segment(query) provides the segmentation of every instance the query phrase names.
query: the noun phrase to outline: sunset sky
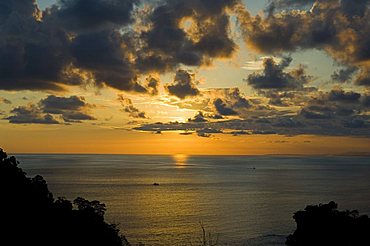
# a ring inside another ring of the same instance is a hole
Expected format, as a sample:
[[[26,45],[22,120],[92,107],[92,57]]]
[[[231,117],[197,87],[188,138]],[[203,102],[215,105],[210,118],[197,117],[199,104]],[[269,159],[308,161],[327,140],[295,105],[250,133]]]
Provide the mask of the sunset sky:
[[[243,0],[60,0],[1,0],[0,5],[0,147],[11,153],[82,153],[235,155],[288,154],[311,155],[320,154],[370,154],[370,1],[332,0],[321,1],[309,0]]]

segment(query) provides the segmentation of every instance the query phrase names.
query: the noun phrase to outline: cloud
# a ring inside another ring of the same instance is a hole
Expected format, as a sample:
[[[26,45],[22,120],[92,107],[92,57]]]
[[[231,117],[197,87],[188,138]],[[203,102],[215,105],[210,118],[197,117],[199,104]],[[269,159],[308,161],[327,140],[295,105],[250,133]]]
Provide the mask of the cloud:
[[[159,79],[149,78],[151,74],[160,74],[177,71],[184,66],[209,66],[215,59],[231,57],[237,49],[231,26],[236,16],[246,42],[251,47],[258,52],[274,55],[307,49],[317,49],[324,50],[346,69],[339,70],[332,76],[333,80],[342,82],[354,80],[357,85],[370,86],[370,54],[370,21],[369,0],[358,0],[355,4],[348,0],[334,0],[324,1],[302,0],[298,1],[286,0],[271,1],[266,15],[251,16],[240,0],[187,0],[140,1],[136,0],[64,0],[59,2],[42,12],[38,8],[35,0],[26,3],[22,0],[3,0],[1,4],[0,17],[0,90],[31,90],[58,91],[67,90],[69,86],[82,86],[93,84],[99,88],[105,86],[125,91],[158,95]],[[263,73],[254,73],[248,77],[248,83],[256,89],[299,89],[313,79],[305,73],[302,66],[293,70],[288,69],[290,59],[286,58],[279,62],[266,58]],[[182,99],[199,94],[195,81],[188,83],[182,78],[167,85],[168,92]],[[226,100],[220,98],[229,107]]]
[[[368,121],[369,121],[368,110],[364,103],[366,99],[366,95],[362,96],[364,97],[363,101],[361,94],[351,91],[347,92],[339,88],[337,88],[325,93],[321,92],[315,97],[308,101],[306,105],[300,111],[299,115],[306,119],[312,120],[315,119],[328,120],[327,124],[336,124],[347,127],[351,127],[353,122],[358,122],[359,119],[364,122],[363,126],[366,126]]]
[[[95,120],[96,118],[89,114],[88,111],[95,106],[91,105],[85,102],[85,98],[76,96],[64,97],[58,97],[50,94],[47,98],[40,100],[39,105],[40,109],[45,113],[52,114],[58,114],[62,116],[65,122],[79,122],[83,120]]]
[[[85,102],[85,98],[76,96],[66,97],[58,97],[53,95],[49,95],[49,96],[45,98],[40,100],[37,104],[31,104],[27,106],[20,106],[15,108],[11,110],[12,115],[4,119],[9,120],[9,123],[30,124],[58,124],[61,122],[54,118],[56,116],[61,118],[66,123],[80,123],[85,120],[96,120],[96,118],[89,113],[90,109],[94,107],[94,105],[91,105]]]
[[[290,91],[284,91],[268,90],[266,91],[261,91],[260,93],[268,98],[269,98],[269,104],[275,106],[283,107],[287,107],[292,106],[297,104],[297,101],[295,100],[297,95],[297,93]],[[304,100],[304,99],[303,95],[299,94],[298,97],[299,97]]]
[[[354,67],[362,71],[358,78],[354,82],[360,85],[369,86],[369,69],[370,51],[369,47],[370,41],[370,13],[368,0],[363,0],[354,2],[349,0],[305,1],[280,0],[271,2],[268,15],[264,17],[258,15],[253,17],[241,7],[238,13],[238,19],[243,32],[246,43],[256,51],[268,54],[278,54],[308,49],[316,49],[323,50],[332,57],[339,63],[349,67]],[[337,77],[342,77],[339,73]]]
[[[242,94],[238,88],[214,88],[206,90],[201,93],[203,97],[208,99],[209,107],[213,111],[215,115],[225,116],[229,116],[238,115],[243,112],[248,110],[252,110],[254,104],[249,100]]]
[[[63,0],[41,12],[38,8],[35,0],[31,0],[26,3],[22,0],[3,0],[1,4],[0,21],[0,34],[2,38],[0,45],[0,90],[29,90],[60,91],[67,90],[68,86],[82,86],[93,83],[97,87],[108,86],[119,90],[153,94],[157,93],[153,78],[148,84],[142,84],[140,80],[152,73],[173,72],[182,65],[195,66],[210,65],[213,59],[231,57],[237,47],[230,34],[231,10],[240,2],[236,0],[222,0],[215,2],[211,0],[199,1],[193,0],[187,1],[179,0],[148,2],[142,3],[138,0]],[[190,93],[196,94],[197,90],[193,89]]]
[[[214,105],[217,111],[220,115],[229,116],[234,115],[238,115],[238,113],[234,110],[231,108],[227,107],[225,103],[222,101],[223,100],[219,98],[214,101]]]
[[[352,91],[350,92],[346,92],[341,89],[336,89],[329,92],[329,100],[334,101],[352,102],[356,102],[360,100],[361,94]]]
[[[40,13],[35,1],[31,1],[11,0],[5,0],[1,2],[0,20],[0,35],[3,39],[0,43],[0,89],[7,90],[21,90],[25,89],[32,90],[64,90],[57,82],[62,81],[61,72],[70,60],[68,48],[68,37],[66,33],[57,26],[52,26],[38,20]]]
[[[195,80],[195,74],[194,74],[189,71],[180,69],[181,70],[177,70],[174,80],[172,83],[168,83],[165,87],[169,93],[170,94],[176,96],[181,99],[183,99],[187,97],[196,96],[199,94],[199,90],[195,85],[199,83]]]
[[[370,94],[366,94],[362,96],[363,100],[362,103],[364,107],[370,107]]]
[[[206,117],[203,113],[204,112],[200,111],[192,118],[190,118],[189,117],[188,122],[200,122],[200,123],[204,122],[208,122],[207,118]]]
[[[213,96],[213,98],[223,98],[224,104],[234,110],[238,110],[238,118],[216,120],[210,117],[204,112],[199,112],[185,123],[174,122],[162,123],[161,122],[145,124],[134,128],[134,130],[155,132],[153,131],[159,131],[163,132],[170,131],[193,132],[199,132],[201,137],[208,137],[212,134],[232,134],[236,135],[259,134],[302,135],[312,134],[313,135],[321,135],[336,136],[340,135],[355,136],[369,136],[370,124],[370,115],[368,95],[366,93],[362,95],[353,91],[345,91],[340,88],[335,88],[327,92],[308,87],[300,91],[283,91],[265,90],[265,99],[246,99],[251,106],[243,109],[230,106],[235,105],[229,100],[236,97],[231,96],[227,97],[233,89],[218,89],[202,92],[202,95]],[[288,105],[286,108],[276,108],[262,102],[274,97],[279,98]],[[206,132],[202,129],[214,129],[218,132]],[[234,94],[241,96],[238,92]]]
[[[146,113],[144,111],[140,111],[138,108],[134,107],[133,103],[132,103],[131,99],[126,98],[125,99],[123,95],[118,95],[118,102],[119,100],[123,108],[123,111],[129,113],[129,116],[134,118],[138,118],[147,119]]]
[[[110,1],[102,0],[64,0],[60,1],[60,5],[51,9],[52,14],[56,16],[63,26],[69,30],[78,31],[84,31],[94,29],[94,30],[114,26],[118,27],[128,25],[131,21],[131,13],[135,4],[139,2],[135,0],[108,0]]]
[[[369,68],[365,67],[367,68],[362,68],[360,73],[356,79],[355,78],[355,82],[357,85],[366,86],[370,86],[370,66]]]
[[[350,128],[365,128],[366,126],[366,121],[360,118],[355,118],[351,119],[347,121],[345,121],[344,126]]]
[[[211,137],[211,134],[217,134],[222,133],[222,130],[210,128],[204,128],[196,130],[197,135],[200,137],[207,137],[205,138]]]
[[[66,86],[83,86],[87,84],[94,84],[99,87],[108,86],[121,90],[148,93],[147,89],[138,82],[138,73],[135,63],[130,55],[132,50],[128,47],[133,41],[128,38],[130,36],[122,32],[123,28],[131,23],[131,17],[134,6],[137,1],[133,0],[112,1],[94,0],[90,1],[80,0],[69,0],[61,1],[46,10],[42,13],[37,7],[36,1],[28,1],[26,5],[22,0],[3,0],[0,15],[1,20],[0,31],[2,38],[0,45],[0,89],[7,90],[35,90],[58,91],[66,90]],[[152,87],[149,93],[153,92]]]
[[[134,69],[128,59],[128,55],[124,49],[124,40],[119,31],[107,30],[97,32],[82,34],[74,39],[71,44],[71,52],[75,59],[75,65],[90,72],[94,75],[95,81],[98,85],[106,85],[120,90],[142,92],[140,93],[145,93],[146,89],[137,82],[137,76]]]
[[[40,105],[44,112],[47,113],[58,114],[62,114],[66,111],[76,111],[80,110],[84,108],[88,108],[92,107],[92,106],[86,103],[84,97],[73,96],[67,97],[58,97],[54,95],[50,95],[46,98],[40,101]]]
[[[59,122],[53,118],[54,117],[50,114],[43,114],[41,110],[36,106],[31,104],[32,105],[17,107],[11,110],[12,115],[5,118],[5,119],[9,120],[9,123],[18,124],[59,124]]]
[[[304,85],[308,83],[312,80],[311,76],[307,75],[303,66],[298,67],[298,68],[288,72],[283,71],[290,65],[292,59],[289,57],[284,57],[279,64],[276,63],[273,58],[266,58],[264,61],[264,70],[260,73],[254,73],[250,74],[246,80],[248,84],[257,89],[303,89]]]
[[[272,0],[274,1],[270,1],[269,9],[271,10],[271,8],[283,9],[288,8],[305,6],[309,6],[316,2],[316,0]]]
[[[332,109],[326,106],[313,105],[304,108],[301,110],[300,115],[307,119],[329,119],[333,117]]]
[[[188,118],[188,122],[199,123],[203,123],[208,122],[212,120],[219,120],[224,119],[222,115],[218,114],[208,113],[202,111],[198,111],[193,118]]]
[[[160,84],[160,80],[159,79],[152,76],[150,76],[146,78],[146,84],[147,92],[148,90],[149,94],[154,95],[158,95],[159,91],[158,88]]]
[[[236,49],[236,45],[229,35],[230,23],[230,18],[228,10],[233,8],[239,1],[237,0],[221,0],[216,2],[212,0],[196,1],[198,0],[167,0],[160,3],[149,15],[150,28],[141,33],[141,39],[143,40],[144,46],[140,53],[138,61],[140,65],[145,64],[145,69],[149,70],[153,69],[163,71],[175,68],[181,64],[189,66],[199,66],[203,64],[207,64],[214,58],[230,57]]]
[[[349,67],[347,68],[341,69],[337,71],[334,72],[331,77],[333,81],[337,82],[342,83],[350,82],[353,77],[354,74],[357,70],[357,68],[353,67]]]
[[[161,122],[145,124],[132,129],[139,131],[157,132],[156,131],[164,132],[168,131],[195,132],[199,133],[203,137],[208,137],[212,134],[226,134],[243,135],[262,134],[267,135],[272,134],[287,135],[291,136],[298,135],[305,135],[309,134],[316,135],[339,136],[363,136],[368,137],[370,128],[369,120],[369,116],[359,116],[348,118],[336,118],[335,115],[330,117],[325,117],[316,115],[318,111],[312,115],[307,117],[301,113],[293,116],[279,116],[271,117],[267,120],[263,120],[263,118],[230,120],[211,122],[193,123],[195,122],[180,123],[176,122],[160,123]]]

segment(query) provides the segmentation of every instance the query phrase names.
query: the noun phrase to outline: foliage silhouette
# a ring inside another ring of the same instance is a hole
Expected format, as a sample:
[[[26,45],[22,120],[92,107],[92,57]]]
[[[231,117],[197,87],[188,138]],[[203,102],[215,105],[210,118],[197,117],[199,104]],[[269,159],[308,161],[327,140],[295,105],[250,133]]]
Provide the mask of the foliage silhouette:
[[[296,221],[297,227],[294,233],[287,237],[286,244],[290,246],[341,246],[366,246],[370,245],[370,218],[366,215],[360,216],[357,210],[349,211],[350,210],[342,211],[337,210],[337,204],[332,201],[327,204],[313,205],[307,206],[304,211],[299,211],[295,213],[293,217]]]
[[[120,235],[116,225],[106,223],[104,219],[104,214],[106,210],[105,205],[97,201],[89,201],[80,197],[76,198],[73,203],[65,198],[60,198],[54,199],[52,194],[48,189],[47,183],[42,176],[38,175],[32,178],[27,177],[25,172],[17,166],[19,163],[15,157],[8,157],[4,151],[0,148],[0,195],[1,199],[0,206],[0,245],[38,245],[43,246],[49,245],[62,246],[66,245],[113,246],[129,245],[125,237]]]

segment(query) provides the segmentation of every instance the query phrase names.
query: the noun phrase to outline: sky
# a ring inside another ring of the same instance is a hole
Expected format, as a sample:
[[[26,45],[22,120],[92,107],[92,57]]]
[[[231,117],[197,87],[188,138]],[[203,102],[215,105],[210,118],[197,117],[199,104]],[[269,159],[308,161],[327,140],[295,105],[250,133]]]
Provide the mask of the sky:
[[[370,0],[329,0],[274,0],[259,1],[253,0],[65,0],[61,1],[45,0],[3,0],[0,4],[0,147],[11,153],[75,153],[233,155],[369,155],[370,149]]]

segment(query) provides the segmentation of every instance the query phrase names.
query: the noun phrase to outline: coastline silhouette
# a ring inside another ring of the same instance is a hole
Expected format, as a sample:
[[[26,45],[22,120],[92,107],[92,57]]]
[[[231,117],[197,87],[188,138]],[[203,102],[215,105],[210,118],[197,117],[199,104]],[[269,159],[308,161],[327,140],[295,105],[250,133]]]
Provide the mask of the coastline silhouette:
[[[53,245],[60,246],[64,245],[119,246],[127,246],[129,244],[125,237],[119,234],[119,230],[116,225],[107,223],[104,219],[104,214],[106,210],[105,204],[95,201],[89,201],[81,197],[77,198],[72,202],[64,198],[60,198],[54,199],[53,195],[49,190],[46,182],[40,174],[32,178],[26,176],[26,174],[22,169],[18,167],[19,163],[14,156],[10,157],[0,148],[0,194],[1,198],[0,207],[1,211],[0,218],[1,227],[0,232],[0,245]]]

